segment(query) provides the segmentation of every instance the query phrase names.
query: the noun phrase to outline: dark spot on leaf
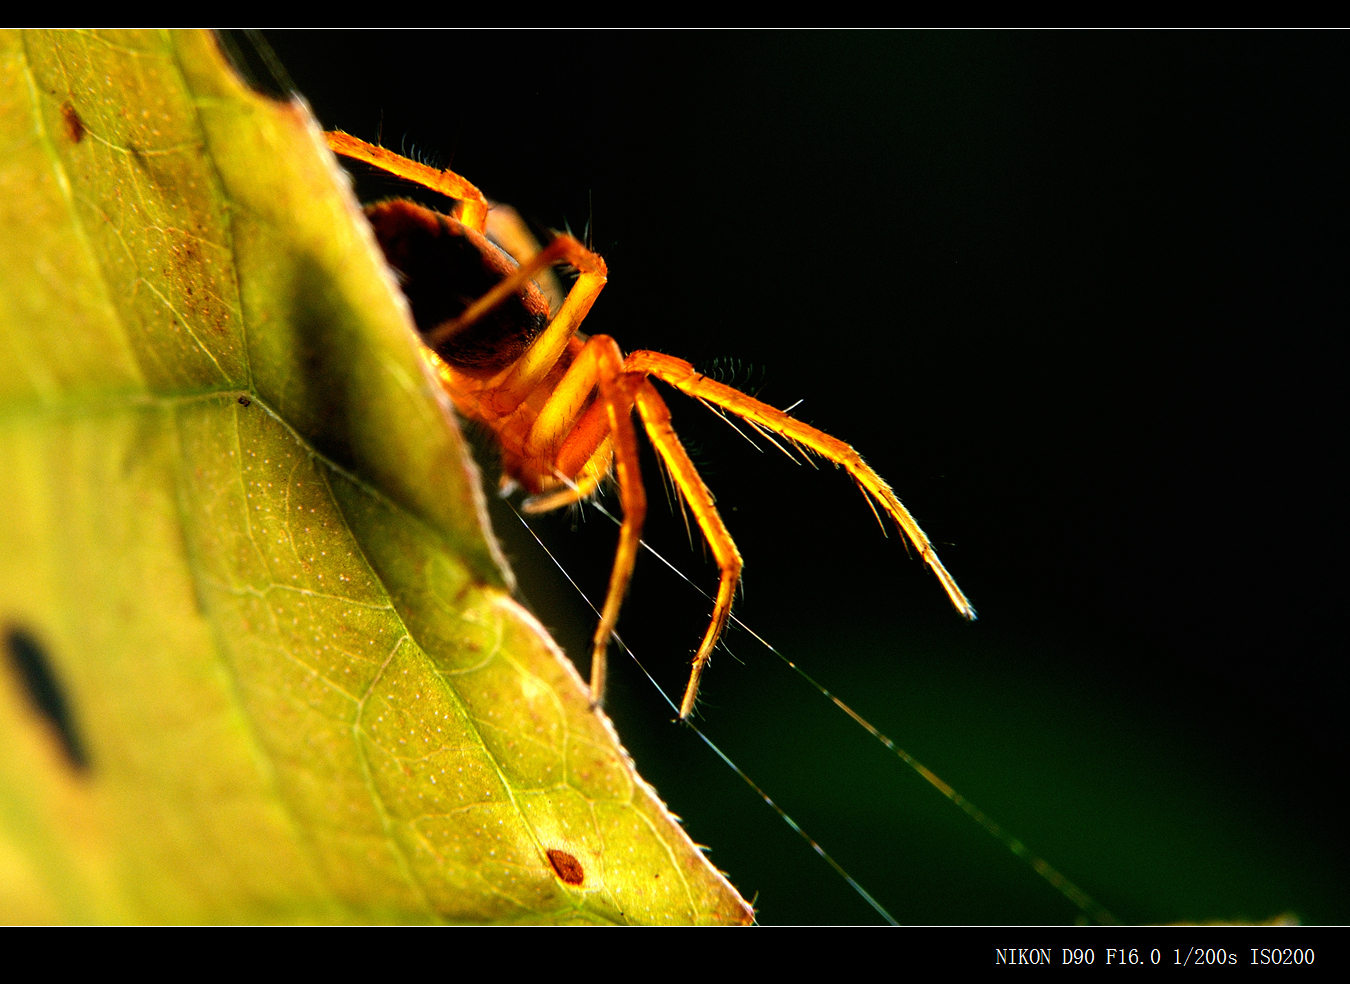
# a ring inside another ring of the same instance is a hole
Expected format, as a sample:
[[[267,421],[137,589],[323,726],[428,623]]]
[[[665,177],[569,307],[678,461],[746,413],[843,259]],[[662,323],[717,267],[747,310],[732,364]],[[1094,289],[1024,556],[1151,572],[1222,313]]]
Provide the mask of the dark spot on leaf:
[[[5,631],[5,642],[9,658],[35,709],[47,719],[55,730],[66,756],[73,768],[82,772],[89,767],[88,756],[77,732],[63,691],[54,674],[46,653],[34,636],[20,627],[10,626]]]
[[[556,849],[547,850],[547,856],[552,867],[560,880],[569,885],[579,885],[583,883],[585,875],[582,865],[572,854]]]
[[[251,406],[251,401],[249,397],[242,395],[238,397],[238,402],[241,406],[246,407]]]
[[[82,119],[71,103],[67,101],[62,105],[60,110],[63,118],[66,135],[72,143],[80,143],[85,135],[86,129]]]

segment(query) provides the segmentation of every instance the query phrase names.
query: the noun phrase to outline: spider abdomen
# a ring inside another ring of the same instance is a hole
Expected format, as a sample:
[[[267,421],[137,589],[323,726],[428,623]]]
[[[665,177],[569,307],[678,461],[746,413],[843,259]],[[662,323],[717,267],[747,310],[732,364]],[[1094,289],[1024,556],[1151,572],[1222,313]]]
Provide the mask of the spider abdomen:
[[[404,199],[394,199],[367,206],[366,213],[389,265],[398,272],[418,330],[425,336],[441,324],[453,320],[516,268],[515,261],[486,237],[452,218]],[[541,291],[530,281],[526,287],[434,349],[447,364],[474,375],[492,375],[515,362],[549,323],[549,305]]]

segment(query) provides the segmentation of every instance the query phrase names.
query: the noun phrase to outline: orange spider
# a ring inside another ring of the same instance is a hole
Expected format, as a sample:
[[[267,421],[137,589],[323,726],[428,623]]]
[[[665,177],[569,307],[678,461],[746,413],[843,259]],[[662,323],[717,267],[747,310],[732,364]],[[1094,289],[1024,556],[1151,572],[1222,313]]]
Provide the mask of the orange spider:
[[[695,399],[738,416],[763,436],[776,435],[847,470],[875,512],[877,504],[888,514],[938,578],[958,612],[973,620],[974,609],[940,562],[930,541],[890,488],[850,446],[739,391],[697,373],[689,362],[647,350],[624,355],[612,337],[584,335],[578,329],[607,280],[606,263],[569,235],[558,235],[542,250],[528,237],[510,236],[510,223],[490,223],[491,205],[476,187],[453,172],[436,170],[341,132],[326,134],[330,149],[457,200],[450,217],[402,199],[367,206],[366,211],[389,264],[398,271],[425,346],[424,355],[460,414],[487,427],[501,447],[504,481],[514,481],[531,493],[522,508],[535,514],[585,500],[614,469],[623,513],[619,542],[602,613],[593,640],[591,690],[595,705],[604,697],[607,649],[634,566],[647,507],[632,416],[635,407],[646,432],[710,546],[721,573],[711,621],[695,657],[679,713],[683,720],[693,711],[701,674],[728,620],[743,561],[708,491],[672,427],[669,409],[648,377],[652,375]],[[536,282],[556,263],[569,264],[579,273],[555,316]]]

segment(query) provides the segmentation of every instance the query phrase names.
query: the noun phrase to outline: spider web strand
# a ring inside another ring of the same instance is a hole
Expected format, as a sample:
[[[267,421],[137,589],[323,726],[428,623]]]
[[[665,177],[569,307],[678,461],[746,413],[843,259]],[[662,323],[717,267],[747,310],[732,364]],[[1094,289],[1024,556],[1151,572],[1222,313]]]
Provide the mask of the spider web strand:
[[[886,909],[849,874],[845,869],[699,728],[687,719],[683,724],[695,733],[700,740],[739,777],[865,901],[891,926],[900,925]],[[600,617],[599,610],[547,547],[512,504],[512,510],[525,528],[595,614]],[[679,708],[615,631],[611,636],[634,662],[674,713],[678,716]],[[612,519],[612,515],[602,508],[602,513]]]
[[[822,695],[832,702],[934,788],[958,807],[1014,855],[1023,861],[1089,918],[1106,925],[1115,925],[1119,922],[1108,910],[1061,873],[1052,865],[1034,853],[969,800],[898,745],[732,613],[728,618],[771,652]],[[640,545],[706,598],[711,599],[709,594],[644,540],[640,540]],[[614,523],[621,521],[597,502],[592,502],[595,508]],[[742,775],[753,787],[753,782]]]

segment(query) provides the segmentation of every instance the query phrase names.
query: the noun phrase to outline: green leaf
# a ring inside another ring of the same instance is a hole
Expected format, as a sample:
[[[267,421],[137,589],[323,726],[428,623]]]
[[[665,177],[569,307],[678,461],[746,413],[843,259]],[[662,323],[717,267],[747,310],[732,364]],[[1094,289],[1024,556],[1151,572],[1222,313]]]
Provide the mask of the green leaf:
[[[423,367],[408,314],[342,176],[304,105],[273,102],[244,88],[204,33],[0,34],[0,280],[0,616],[11,657],[0,676],[0,921],[406,921],[747,922],[750,908],[706,860],[638,775],[571,664],[510,595],[511,578],[486,524],[482,492],[447,403]],[[45,664],[69,715],[33,703]]]

